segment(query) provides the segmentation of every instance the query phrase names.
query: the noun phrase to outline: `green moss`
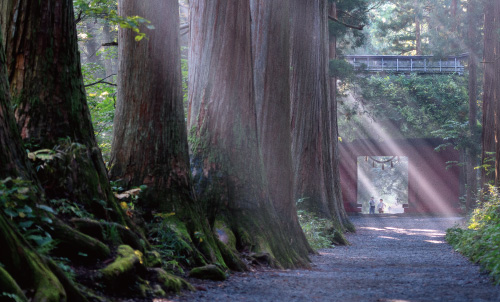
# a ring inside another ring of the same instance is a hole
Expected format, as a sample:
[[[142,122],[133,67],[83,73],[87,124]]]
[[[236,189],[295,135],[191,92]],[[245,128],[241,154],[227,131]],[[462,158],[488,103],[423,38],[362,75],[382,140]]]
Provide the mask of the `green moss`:
[[[179,292],[183,289],[194,290],[194,287],[183,279],[166,272],[165,270],[161,269],[155,269],[154,272],[156,273],[158,281],[162,286],[162,288],[166,291],[178,293]]]
[[[57,277],[52,273],[38,256],[33,252],[26,249],[25,252],[29,260],[29,264],[34,273],[34,283],[36,286],[36,291],[32,300],[35,301],[42,301],[53,302],[66,301],[66,294],[64,289],[62,285],[59,281]]]
[[[215,265],[206,265],[206,266],[194,268],[190,271],[189,276],[190,277],[201,279],[205,279],[217,281],[223,281],[227,279],[227,277],[225,273]]]
[[[133,274],[138,266],[142,266],[142,253],[138,251],[133,249],[129,246],[125,245],[118,246],[117,254],[118,253],[117,257],[111,264],[104,268],[100,270],[102,274],[105,281],[112,283],[121,279],[126,278],[130,275]]]
[[[20,302],[21,301],[27,301],[27,299],[22,290],[19,286],[6,270],[4,269],[0,266],[0,299],[1,297],[2,292],[3,293],[11,295],[16,295]]]
[[[150,251],[146,252],[146,265],[149,267],[161,267],[163,263],[160,253],[157,251]]]
[[[215,223],[215,229],[217,233],[220,240],[230,248],[234,250],[236,250],[236,238],[234,234],[230,228],[228,227],[226,223],[220,220],[216,220]]]

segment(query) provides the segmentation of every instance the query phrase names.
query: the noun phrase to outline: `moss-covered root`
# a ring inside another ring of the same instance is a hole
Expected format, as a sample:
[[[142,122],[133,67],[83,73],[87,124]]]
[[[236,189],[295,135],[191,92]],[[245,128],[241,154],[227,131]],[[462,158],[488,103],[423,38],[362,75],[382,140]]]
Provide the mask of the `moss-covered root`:
[[[67,294],[67,298],[69,302],[88,302],[87,298],[83,294],[67,276],[62,270],[54,261],[50,259],[46,259],[48,266],[51,270],[56,276],[59,280],[63,286]]]
[[[143,256],[141,252],[132,248],[127,245],[120,245],[117,250],[117,257],[113,262],[106,267],[100,270],[104,284],[107,286],[115,289],[127,285],[134,284],[139,276],[144,274],[146,270],[143,264]]]
[[[244,262],[240,259],[236,251],[232,249],[227,246],[222,242],[216,239],[216,242],[220,252],[228,268],[229,268],[234,271],[240,271],[238,272],[246,271],[249,269],[248,268]]]
[[[159,283],[164,291],[177,293],[184,289],[195,291],[194,287],[189,283],[183,279],[179,277],[173,275],[160,268],[152,268],[147,270],[152,276],[153,274],[153,279]]]
[[[83,219],[75,218],[70,221],[79,231],[100,240],[105,240],[118,241],[114,243],[123,243],[143,252],[149,247],[149,243],[141,234],[137,234],[130,229],[117,223],[109,222],[102,222],[90,219]],[[105,238],[105,234],[110,238]]]
[[[0,267],[0,286],[1,290],[0,295],[0,301],[3,301],[5,298],[5,296],[2,297],[2,294],[14,295],[16,297],[21,301],[28,301],[28,300],[22,290],[16,282],[10,275],[7,271]]]
[[[22,289],[32,293],[29,297],[32,301],[56,302],[67,301],[66,291],[61,283],[40,256],[23,240],[21,235],[10,225],[3,215],[0,214],[0,247],[0,258],[5,266],[5,269],[9,274]]]
[[[189,277],[191,277],[201,279],[205,279],[217,281],[223,281],[227,279],[227,277],[225,273],[215,265],[206,265],[206,266],[194,268],[189,272]]]
[[[91,258],[104,259],[110,257],[111,253],[108,246],[98,240],[93,238],[74,229],[67,225],[59,219],[54,219],[51,225],[50,232],[52,236],[59,241],[56,252],[70,258],[74,257],[78,257],[78,253],[85,253]]]

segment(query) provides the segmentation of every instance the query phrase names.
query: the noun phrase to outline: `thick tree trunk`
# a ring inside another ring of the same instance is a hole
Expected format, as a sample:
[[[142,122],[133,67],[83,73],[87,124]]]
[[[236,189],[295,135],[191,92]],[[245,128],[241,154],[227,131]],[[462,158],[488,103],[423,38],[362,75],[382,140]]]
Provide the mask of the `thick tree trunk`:
[[[251,13],[249,0],[236,1],[214,0],[206,1],[205,0],[190,1],[190,25],[191,35],[189,85],[189,121],[193,155],[194,177],[197,189],[203,201],[211,211],[211,221],[222,217],[236,234],[237,245],[240,250],[254,252],[265,251],[278,261],[277,265],[292,267],[305,264],[303,258],[297,255],[295,248],[286,238],[271,200],[263,167],[256,118],[257,114],[254,91],[251,31]]]
[[[337,230],[341,233],[346,229],[345,221],[338,218],[345,216],[336,188],[341,185],[336,178],[333,160],[336,146],[337,134],[332,124],[334,120],[331,114],[335,114],[331,105],[328,68],[328,53],[327,0],[317,0],[312,3],[295,0],[292,3],[292,54],[291,91],[292,109],[291,114],[292,136],[292,155],[294,167],[294,194],[296,199],[301,199],[299,207],[313,213],[319,217],[332,220]]]
[[[71,283],[61,282],[54,272],[50,269],[48,263],[37,254],[30,245],[26,243],[22,237],[4,216],[2,210],[0,217],[0,256],[3,267],[1,272],[0,287],[2,292],[16,294],[19,299],[34,301],[64,301],[68,299],[72,301],[86,301],[83,297],[77,293]],[[37,179],[28,162],[11,108],[8,82],[5,68],[6,64],[0,30],[0,180],[10,177],[15,178],[19,177],[33,182],[32,190],[38,190]],[[36,198],[40,197],[39,192],[30,196]],[[32,200],[33,205],[41,200]]]
[[[493,83],[492,103],[495,109],[495,143],[496,147],[495,166],[495,185],[500,187],[500,59],[500,37],[497,35],[500,30],[500,0],[494,0],[493,15],[494,17],[492,27],[494,38],[492,46],[493,50],[493,59],[492,63],[488,63],[493,65]]]
[[[0,3],[0,29],[2,33],[7,33],[7,27],[9,23],[10,25],[11,19],[10,11],[12,10],[13,0],[2,0]],[[3,38],[1,42],[4,47],[6,44],[6,40],[5,42],[6,35],[4,34]]]
[[[112,30],[110,25],[109,22],[105,21],[103,25],[103,39],[104,43],[108,43],[112,42],[116,40],[116,36]],[[105,70],[106,72],[106,76],[109,76],[113,74],[117,74],[117,65],[116,63],[117,59],[113,58],[106,58],[108,59],[104,59]]]
[[[467,7],[467,16],[468,24],[467,41],[469,52],[469,56],[468,69],[469,73],[468,84],[469,112],[468,118],[469,124],[469,138],[471,142],[475,141],[476,137],[477,93],[477,59],[475,55],[474,48],[475,41],[477,40],[477,35],[474,20],[475,8],[476,4],[469,0]],[[475,170],[478,152],[474,143],[467,149],[467,182],[466,209],[468,210],[472,209],[476,201],[477,181],[477,174]]]
[[[330,102],[331,114],[332,142],[330,152],[332,154],[333,174],[334,183],[339,184],[334,186],[334,193],[335,199],[339,201],[332,204],[338,220],[342,221],[347,230],[354,231],[354,226],[349,220],[345,211],[342,196],[340,181],[340,162],[338,146],[339,142],[339,138],[337,116],[337,77],[329,77],[330,81]],[[329,61],[337,59],[337,36],[329,34]],[[336,1],[329,3],[329,15],[337,19],[337,10]]]
[[[186,125],[184,116],[180,59],[178,1],[174,0],[150,2],[141,2],[129,0],[122,0],[119,6],[121,16],[132,16],[139,15],[151,21],[155,29],[147,32],[147,38],[139,42],[135,41],[135,33],[127,29],[120,29],[118,88],[118,96],[114,124],[114,134],[112,146],[110,176],[115,179],[121,179],[126,187],[144,185],[148,186],[143,198],[145,207],[151,211],[172,212],[185,224],[194,242],[199,240],[194,233],[203,234],[204,241],[198,247],[209,261],[224,264],[235,270],[242,270],[244,265],[235,260],[233,255],[221,248],[194,198],[191,184]]]
[[[187,137],[182,100],[180,53],[178,30],[179,25],[178,4],[177,0],[156,1],[154,5],[149,2],[122,0],[119,6],[120,16],[132,16],[139,15],[151,21],[156,29],[147,31],[147,37],[139,42],[135,41],[135,32],[128,29],[119,29],[119,58],[118,91],[110,165],[110,176],[114,179],[121,179],[127,187],[145,184],[148,188],[148,199],[152,208],[164,211],[174,211],[185,203],[192,199],[190,195],[189,164]]]
[[[494,77],[495,73],[494,64],[495,60],[494,45],[498,38],[494,30],[494,7],[492,1],[487,1],[485,5],[484,12],[484,53],[483,57],[484,65],[483,94],[483,116],[482,120],[483,128],[481,140],[482,140],[482,165],[490,165],[489,169],[482,169],[482,175],[481,180],[483,188],[486,184],[494,182],[495,178],[494,167],[494,161],[495,157],[490,154],[495,152],[495,110],[493,98],[495,87]]]
[[[421,40],[421,22],[419,14],[420,13],[419,2],[420,1],[416,0],[414,2],[415,13],[416,11],[414,22],[415,20],[415,40],[416,44],[415,48],[416,52],[415,54],[418,55],[422,55]]]
[[[99,217],[124,222],[124,217],[112,194],[101,153],[96,143],[89,111],[87,106],[81,71],[72,1],[64,0],[30,1],[26,0],[14,0],[10,14],[12,16],[6,41],[7,65],[11,91],[16,109],[16,116],[23,140],[30,144],[30,148],[51,149],[55,146],[64,146],[66,150],[76,150],[73,154],[67,153],[71,166],[69,170],[66,164],[60,164],[52,174],[44,170],[39,176],[49,198],[54,199],[65,198],[84,205]]]
[[[265,173],[270,192],[270,198],[273,202],[281,221],[285,224],[289,241],[296,245],[298,252],[305,258],[311,249],[299,224],[293,192],[293,175],[291,151],[290,108],[290,87],[289,83],[290,65],[290,6],[288,0],[267,1],[263,0],[251,0],[252,16],[252,46],[254,66],[254,85],[259,143],[261,147]]]
[[[86,51],[86,62],[95,64],[103,66],[103,62],[98,54],[98,52],[101,46],[100,45],[98,37],[99,33],[98,26],[94,20],[88,19],[85,23],[87,32],[91,37],[86,41],[85,45]],[[102,78],[106,75],[101,69],[93,75],[98,78]]]

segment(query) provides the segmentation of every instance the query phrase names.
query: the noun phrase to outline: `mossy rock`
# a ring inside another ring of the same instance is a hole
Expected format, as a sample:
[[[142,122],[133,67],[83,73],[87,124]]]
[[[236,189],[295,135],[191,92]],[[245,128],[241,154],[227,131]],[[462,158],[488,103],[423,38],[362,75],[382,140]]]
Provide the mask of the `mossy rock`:
[[[146,272],[143,265],[142,252],[133,249],[129,246],[125,245],[120,245],[117,250],[117,258],[110,264],[106,267],[100,270],[104,284],[114,288],[135,283],[139,274]]]
[[[211,265],[202,266],[202,267],[193,268],[189,273],[189,277],[218,281],[223,281],[227,279],[227,277],[225,273],[220,269],[216,266],[211,264]]]
[[[182,278],[173,275],[160,268],[152,268],[147,270],[155,277],[153,277],[161,286],[164,291],[177,293],[184,289],[190,290],[194,291],[194,287]]]

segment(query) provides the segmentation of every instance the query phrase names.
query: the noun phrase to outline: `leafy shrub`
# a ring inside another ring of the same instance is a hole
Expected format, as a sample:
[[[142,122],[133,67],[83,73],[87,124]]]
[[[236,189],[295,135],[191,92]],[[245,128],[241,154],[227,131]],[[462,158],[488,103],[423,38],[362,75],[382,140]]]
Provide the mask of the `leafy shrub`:
[[[21,178],[14,179],[9,177],[0,181],[0,209],[17,227],[26,240],[33,244],[39,253],[46,254],[55,247],[55,243],[51,236],[41,225],[53,223],[46,213],[55,213],[51,207],[40,204],[33,205],[32,201],[37,193],[37,187],[30,182]]]
[[[308,212],[303,210],[298,211],[299,222],[306,237],[311,247],[316,250],[323,248],[328,248],[333,246],[332,242],[334,238],[334,229],[332,223],[325,219],[319,218]]]
[[[500,284],[500,198],[498,188],[491,187],[485,198],[486,199],[473,213],[465,229],[457,227],[451,228],[447,230],[446,240],[459,252],[471,259],[473,261],[480,264],[493,278],[496,284]]]

